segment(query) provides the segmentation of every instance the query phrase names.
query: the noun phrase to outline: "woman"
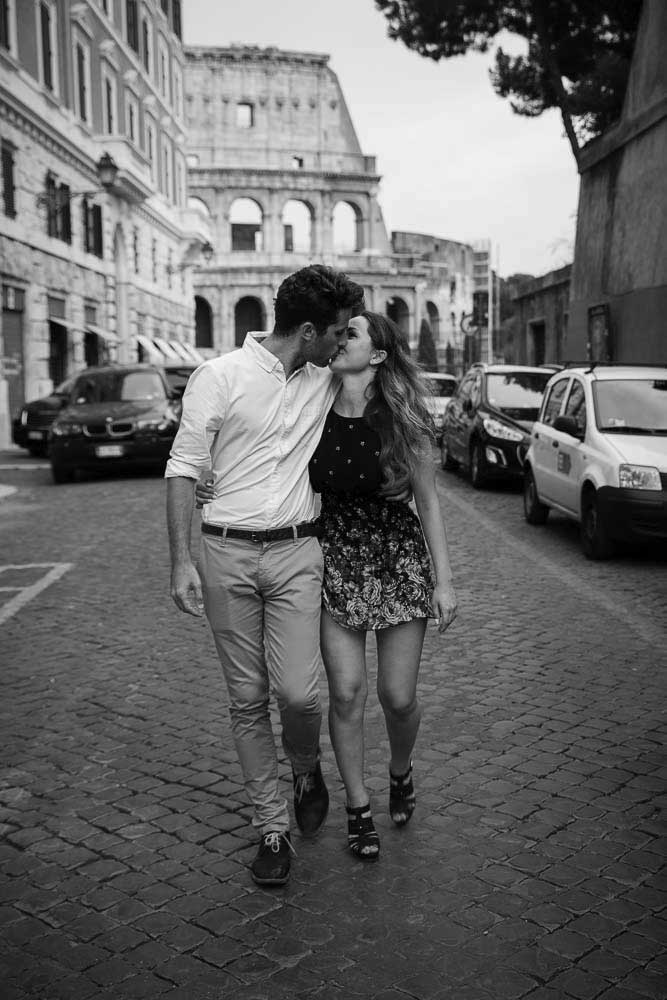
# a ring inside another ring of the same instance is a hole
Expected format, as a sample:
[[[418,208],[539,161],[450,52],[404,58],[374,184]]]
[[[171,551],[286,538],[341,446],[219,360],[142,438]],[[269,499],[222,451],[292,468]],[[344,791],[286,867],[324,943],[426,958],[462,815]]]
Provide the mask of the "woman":
[[[403,826],[411,819],[416,803],[412,774],[412,755],[421,717],[416,688],[427,617],[434,616],[442,633],[457,613],[445,535],[436,489],[431,444],[432,421],[426,404],[428,392],[395,324],[382,315],[366,311],[349,321],[347,344],[333,357],[329,367],[341,379],[341,387],[326,421],[322,437],[310,463],[311,484],[322,495],[321,518],[324,565],[321,647],[330,693],[329,732],[345,789],[349,850],[362,861],[376,861],[381,850],[364,781],[364,713],[367,696],[365,647],[367,631],[375,631],[378,657],[377,687],[389,737],[389,811],[395,825]],[[211,499],[213,492],[200,482],[196,490],[198,505]],[[408,502],[413,495],[419,515],[417,519]]]

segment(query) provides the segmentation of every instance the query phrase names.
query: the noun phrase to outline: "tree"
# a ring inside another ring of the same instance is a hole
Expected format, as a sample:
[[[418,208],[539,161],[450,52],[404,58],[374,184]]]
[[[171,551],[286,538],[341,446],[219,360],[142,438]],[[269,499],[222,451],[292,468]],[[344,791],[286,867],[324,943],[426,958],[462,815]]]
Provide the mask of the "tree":
[[[375,5],[387,19],[389,37],[403,41],[407,47],[436,61],[473,51],[486,52],[499,33],[505,30],[523,37],[527,43],[526,55],[512,56],[498,46],[495,55],[495,66],[490,72],[493,87],[499,96],[509,98],[513,112],[535,118],[550,108],[559,108],[565,130],[575,159],[579,162],[580,144],[600,134],[620,117],[624,97],[642,0],[517,0],[513,3],[484,0],[375,0]]]
[[[426,371],[438,371],[438,366],[437,353],[430,324],[424,317],[421,322],[419,336],[417,358],[418,363],[423,366]]]

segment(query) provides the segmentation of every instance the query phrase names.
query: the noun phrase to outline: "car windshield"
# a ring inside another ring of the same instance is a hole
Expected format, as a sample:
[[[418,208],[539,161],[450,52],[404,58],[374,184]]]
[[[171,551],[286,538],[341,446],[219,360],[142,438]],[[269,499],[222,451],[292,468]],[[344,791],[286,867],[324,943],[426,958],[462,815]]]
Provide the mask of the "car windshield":
[[[165,369],[165,376],[171,389],[185,389],[190,376],[195,369],[195,366],[185,366],[178,368],[171,368]]]
[[[165,389],[160,375],[153,371],[134,371],[130,372],[111,371],[80,378],[76,386],[74,394],[76,405],[125,401],[147,401],[165,398]]]
[[[593,394],[598,430],[607,433],[646,434],[667,434],[667,380],[659,380],[648,378],[636,379],[600,380],[593,383]]]
[[[554,373],[546,370],[542,372],[533,372],[511,371],[500,373],[487,373],[486,394],[488,403],[508,416],[520,420],[536,420],[546,385]]]
[[[453,396],[457,386],[455,379],[437,379],[432,376],[427,378],[428,387],[432,395],[442,397],[449,398]]]

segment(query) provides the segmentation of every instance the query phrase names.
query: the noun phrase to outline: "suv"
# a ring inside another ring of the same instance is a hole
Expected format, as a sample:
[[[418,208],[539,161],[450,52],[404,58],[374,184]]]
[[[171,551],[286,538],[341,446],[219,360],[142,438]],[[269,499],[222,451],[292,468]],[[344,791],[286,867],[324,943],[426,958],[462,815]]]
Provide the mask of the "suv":
[[[618,541],[643,542],[667,540],[667,367],[591,366],[563,370],[551,378],[532,436],[532,442],[526,458],[524,488],[524,514],[530,524],[544,524],[551,508],[579,522],[582,548],[588,559],[610,558]]]
[[[423,372],[424,377],[427,381],[431,394],[428,403],[430,411],[433,417],[436,433],[437,441],[440,442],[444,421],[445,412],[450,400],[455,392],[459,381],[453,374],[434,372]]]
[[[34,456],[46,455],[50,428],[54,420],[62,408],[66,405],[76,376],[71,376],[55,387],[49,395],[24,403],[13,422],[12,429],[12,441],[20,447],[25,448]]]
[[[53,478],[57,484],[72,480],[77,470],[91,469],[96,470],[132,465],[164,467],[178,427],[181,392],[171,390],[160,370],[148,363],[124,366],[117,365],[88,368],[75,378],[65,409],[61,410],[51,427],[49,451]]]
[[[460,465],[469,469],[473,487],[480,489],[493,478],[518,478],[522,476],[523,459],[530,442],[530,431],[539,411],[544,390],[553,373],[540,367],[478,363],[472,366],[463,378],[445,413],[440,449],[442,469],[453,469]]]

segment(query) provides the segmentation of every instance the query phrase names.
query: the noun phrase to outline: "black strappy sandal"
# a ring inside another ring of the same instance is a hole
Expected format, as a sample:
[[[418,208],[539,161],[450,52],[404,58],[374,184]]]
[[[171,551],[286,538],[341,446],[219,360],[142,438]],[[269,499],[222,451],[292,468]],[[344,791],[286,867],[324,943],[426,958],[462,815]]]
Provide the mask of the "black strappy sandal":
[[[380,851],[380,844],[379,837],[375,829],[369,804],[354,808],[346,807],[348,818],[348,847],[352,854],[363,861],[377,861]]]
[[[396,776],[389,772],[390,782],[389,810],[392,821],[399,827],[406,825],[411,818],[416,806],[416,798],[412,778],[412,761],[407,771],[402,775]]]

